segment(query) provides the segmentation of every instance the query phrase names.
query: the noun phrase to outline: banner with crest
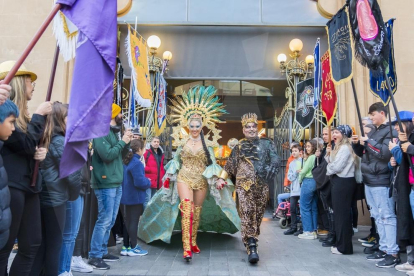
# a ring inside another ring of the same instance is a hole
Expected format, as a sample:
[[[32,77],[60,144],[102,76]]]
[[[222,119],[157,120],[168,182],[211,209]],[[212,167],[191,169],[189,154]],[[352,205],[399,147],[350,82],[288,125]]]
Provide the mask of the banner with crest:
[[[335,84],[339,85],[352,79],[353,73],[353,63],[354,55],[353,46],[349,24],[349,20],[347,7],[345,6],[328,22],[326,27],[328,38],[330,61],[330,67],[332,70],[332,79]]]
[[[397,76],[395,60],[394,55],[394,50],[393,27],[393,19],[391,19],[386,23],[387,35],[388,39],[390,43],[390,49],[388,67],[387,76],[389,79],[391,86],[391,91],[395,94],[397,90]],[[386,81],[383,75],[375,76],[378,74],[374,74],[370,69],[370,90],[376,97],[380,98],[384,105],[388,104],[391,98],[387,86]]]
[[[322,86],[321,105],[323,114],[327,122],[327,125],[331,125],[334,119],[335,115],[337,111],[337,96],[334,83],[333,84],[330,63],[330,59],[329,50],[321,57],[322,67]]]
[[[156,136],[159,136],[164,130],[166,126],[166,117],[167,95],[167,84],[162,74],[159,74],[159,80],[158,95],[157,106],[155,110],[155,116],[156,120],[155,127],[155,132]]]
[[[135,98],[138,104],[143,107],[150,107],[152,99],[151,83],[150,78],[148,62],[148,50],[145,39],[140,35],[128,25],[128,35],[126,39],[125,45],[126,49],[126,53],[128,60],[129,65],[131,68],[131,81],[133,81],[133,85],[138,93],[134,93]]]
[[[312,78],[298,83],[296,87],[297,94],[296,97],[296,102],[295,121],[303,128],[307,128],[313,121],[315,112],[315,108],[313,104],[314,102],[314,79]]]

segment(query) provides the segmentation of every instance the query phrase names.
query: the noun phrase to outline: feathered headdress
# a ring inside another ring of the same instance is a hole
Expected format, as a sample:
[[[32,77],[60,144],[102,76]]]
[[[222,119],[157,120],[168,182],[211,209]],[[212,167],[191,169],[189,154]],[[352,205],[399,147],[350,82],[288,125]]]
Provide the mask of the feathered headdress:
[[[169,122],[172,124],[178,123],[178,126],[173,128],[174,130],[172,136],[174,139],[173,145],[176,146],[182,145],[187,139],[187,135],[181,135],[185,137],[180,138],[181,129],[187,126],[191,120],[201,121],[203,126],[207,127],[213,134],[212,141],[208,141],[208,135],[206,135],[206,143],[211,146],[218,146],[217,140],[222,137],[218,134],[222,132],[215,127],[217,123],[225,123],[218,118],[227,113],[222,103],[220,103],[214,86],[205,87],[203,86],[195,86],[187,92],[183,92],[182,97],[177,99],[171,99],[171,103],[170,107],[172,113],[169,117]]]

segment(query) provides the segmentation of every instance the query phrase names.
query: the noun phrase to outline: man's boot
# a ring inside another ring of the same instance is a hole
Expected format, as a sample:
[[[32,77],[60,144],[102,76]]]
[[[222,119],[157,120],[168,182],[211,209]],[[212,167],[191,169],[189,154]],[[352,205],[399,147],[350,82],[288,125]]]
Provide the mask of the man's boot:
[[[293,235],[296,231],[297,233],[297,229],[295,228],[291,228],[289,229],[285,231],[284,230],[284,235]]]
[[[191,249],[192,241],[192,235],[193,213],[193,203],[190,199],[185,199],[180,202],[179,209],[181,210],[182,214],[182,231],[183,253],[183,257],[186,261],[190,261],[192,258],[192,253]]]
[[[334,215],[332,210],[330,209],[327,214],[328,214],[329,224],[329,232],[328,236],[326,240],[322,242],[322,246],[325,247],[329,247],[334,246],[336,241],[336,237],[334,223]]]
[[[255,264],[256,263],[259,261],[259,256],[257,250],[257,246],[255,238],[249,238],[248,241],[248,260],[251,264]]]

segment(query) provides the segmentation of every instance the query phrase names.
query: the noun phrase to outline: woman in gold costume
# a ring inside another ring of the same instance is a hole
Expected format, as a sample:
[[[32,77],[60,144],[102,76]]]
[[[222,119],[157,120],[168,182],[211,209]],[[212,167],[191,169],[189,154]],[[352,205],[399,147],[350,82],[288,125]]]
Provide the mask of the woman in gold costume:
[[[232,199],[232,194],[234,187],[229,179],[226,186],[216,186],[215,181],[222,169],[216,162],[212,146],[218,146],[217,141],[220,137],[219,132],[214,126],[221,121],[217,118],[225,112],[215,95],[215,88],[211,86],[207,88],[203,87],[195,87],[187,93],[183,93],[183,98],[177,101],[173,100],[171,122],[179,125],[173,129],[174,144],[178,147],[174,158],[165,166],[166,172],[164,186],[150,201],[142,217],[139,225],[138,236],[147,243],[159,239],[169,243],[173,230],[182,230],[183,258],[188,261],[192,259],[192,253],[199,254],[200,250],[196,242],[198,230],[222,233],[236,233],[240,228],[240,220],[238,216],[235,203]],[[212,141],[203,135],[203,126],[213,133]],[[180,138],[181,128],[188,128],[189,132],[188,136]],[[181,226],[178,215],[179,209],[181,213]]]

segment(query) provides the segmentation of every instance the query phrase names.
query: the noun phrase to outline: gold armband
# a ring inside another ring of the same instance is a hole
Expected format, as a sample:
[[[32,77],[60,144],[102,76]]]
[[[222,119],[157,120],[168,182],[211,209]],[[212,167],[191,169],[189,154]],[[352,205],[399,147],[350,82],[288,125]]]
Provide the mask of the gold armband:
[[[228,173],[224,170],[222,168],[221,172],[218,177],[225,180],[228,178]]]

